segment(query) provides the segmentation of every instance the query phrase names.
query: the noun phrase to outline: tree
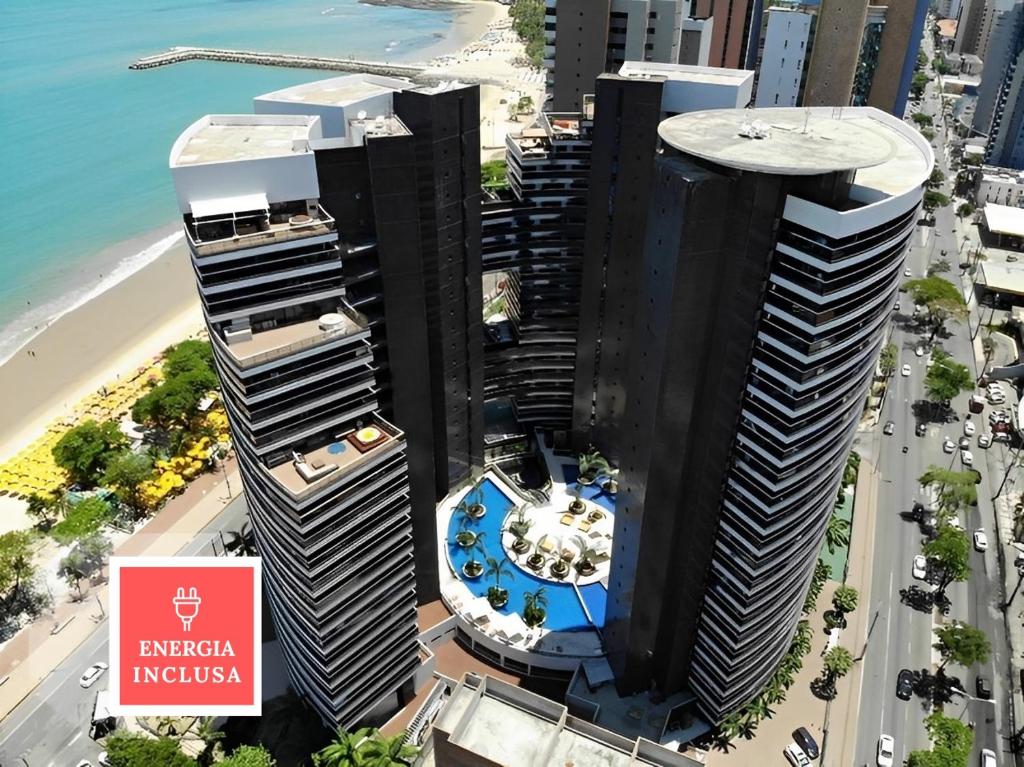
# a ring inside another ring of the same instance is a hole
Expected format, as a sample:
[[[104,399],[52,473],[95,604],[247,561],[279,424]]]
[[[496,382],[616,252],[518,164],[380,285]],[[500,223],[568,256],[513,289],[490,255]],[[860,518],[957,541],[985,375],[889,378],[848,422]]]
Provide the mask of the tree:
[[[861,460],[860,455],[854,451],[851,451],[847,458],[847,461],[844,470],[842,484],[844,486],[855,485]]]
[[[35,519],[37,527],[47,531],[52,526],[58,515],[57,510],[57,504],[54,496],[46,496],[34,493],[28,497],[26,513]]]
[[[386,737],[375,731],[373,737],[364,744],[363,751],[365,755],[367,767],[405,767],[418,753],[419,749],[412,745],[405,744],[405,732],[390,737]]]
[[[583,484],[592,482],[602,473],[606,473],[611,470],[611,466],[607,460],[592,444],[587,451],[578,457],[579,479]]]
[[[826,653],[823,660],[823,669],[824,675],[822,688],[828,693],[828,698],[835,695],[835,681],[844,676],[853,668],[853,657],[847,649],[837,645]]]
[[[947,319],[959,321],[967,317],[967,308],[963,297],[958,288],[946,279],[936,276],[927,277],[911,280],[904,284],[904,288],[909,292],[915,304],[926,309],[932,330],[929,342],[933,340],[936,334],[943,326]]]
[[[183,754],[174,740],[166,736],[155,739],[118,731],[107,738],[106,749],[111,767],[153,767],[158,764],[162,767],[197,767],[196,761]]]
[[[929,189],[924,192],[923,199],[923,206],[926,211],[930,213],[940,207],[944,207],[950,204],[949,197],[933,189]]]
[[[917,112],[912,115],[912,120],[919,126],[933,126],[933,121],[932,117],[922,112]]]
[[[925,376],[925,388],[928,399],[934,403],[942,403],[951,400],[961,392],[974,390],[974,378],[966,366],[955,361],[952,357],[941,350],[937,349],[932,352],[932,362]]]
[[[32,535],[26,531],[11,531],[0,535],[0,603],[7,609],[11,609],[22,597],[27,585],[35,575],[35,569],[32,563]]]
[[[850,521],[837,515],[834,510],[829,520],[825,535],[825,539],[826,545],[830,554],[834,554],[836,549],[845,547],[849,545],[851,525]]]
[[[154,424],[160,428],[169,429],[179,426],[186,426],[199,412],[199,405],[209,392],[217,388],[218,380],[212,370],[194,369],[167,379],[134,403],[132,410],[132,417],[135,421]]]
[[[970,667],[978,663],[985,663],[989,658],[991,651],[991,646],[986,634],[975,627],[960,621],[951,622],[934,630],[937,640],[933,646],[939,653],[942,659],[939,669],[940,674],[948,663],[952,662],[965,667]]]
[[[977,502],[977,490],[976,477],[972,471],[956,471],[942,467],[930,465],[927,471],[919,477],[918,482],[925,487],[937,487],[939,516],[942,521],[948,521],[959,511]]]
[[[84,597],[80,585],[82,579],[88,576],[87,569],[88,565],[83,555],[75,548],[70,551],[67,555],[60,560],[57,572],[60,577],[64,579],[68,586],[76,589],[78,593],[78,597],[79,601]]]
[[[816,563],[815,568],[802,610],[803,614],[808,615],[814,612],[817,600],[823,588],[825,583],[831,574],[830,567],[819,558]]]
[[[916,72],[913,76],[911,86],[911,91],[915,99],[920,99],[930,79],[927,74],[920,72]]]
[[[842,613],[849,613],[854,611],[858,605],[859,595],[858,591],[854,588],[846,585],[840,585],[835,591],[833,597],[833,604],[836,610]]]
[[[148,456],[137,454],[127,450],[117,454],[110,459],[102,479],[104,486],[113,487],[119,500],[132,509],[137,511],[141,506],[140,485],[153,477],[153,462]]]
[[[966,218],[972,216],[976,208],[969,202],[963,202],[958,207],[956,212],[959,218]]]
[[[366,763],[361,752],[361,748],[373,732],[372,728],[362,728],[350,733],[343,728],[338,727],[333,742],[313,755],[313,760],[315,767],[363,767]]]
[[[528,592],[524,593],[524,609],[522,615],[524,621],[527,625],[532,627],[539,626],[544,620],[546,616],[546,609],[548,602],[545,587],[542,586],[534,592]]]
[[[927,275],[931,276],[942,273],[947,273],[951,271],[951,267],[950,263],[947,259],[941,258],[931,263],[927,268]]]
[[[512,28],[525,44],[526,54],[534,67],[538,68],[542,67],[545,41],[544,33],[545,7],[543,0],[514,0],[508,14],[512,19]]]
[[[242,745],[235,749],[229,757],[217,763],[218,767],[276,767],[276,761],[263,745],[256,746]]]
[[[69,430],[53,447],[52,452],[56,464],[66,470],[73,481],[92,487],[106,469],[107,461],[128,442],[120,431],[117,424],[111,421],[107,421],[101,424],[94,420],[89,420]]]
[[[882,376],[887,377],[891,376],[894,372],[897,366],[898,353],[898,349],[895,344],[889,343],[882,350],[879,361],[879,370]]]
[[[946,179],[945,175],[938,167],[934,167],[926,183],[926,187],[933,189],[938,189]]]
[[[94,574],[101,571],[113,548],[113,544],[100,533],[95,533],[79,540],[76,548],[83,558],[86,568],[86,574],[90,577]]]
[[[112,517],[110,505],[97,497],[91,497],[83,500],[71,507],[64,519],[57,523],[50,531],[51,536],[60,543],[66,545],[90,536],[98,532]]]
[[[533,98],[527,95],[519,98],[517,104],[517,110],[519,114],[528,114],[532,112],[534,108]]]
[[[970,546],[965,533],[948,525],[941,524],[935,539],[927,542],[922,548],[923,553],[932,563],[941,576],[937,591],[937,595],[944,595],[946,589],[953,582],[966,581],[970,573],[969,558]]]
[[[493,190],[508,189],[508,184],[506,173],[507,163],[503,160],[499,159],[481,163],[481,185],[484,189]]]
[[[925,725],[932,743],[932,749],[927,751],[919,750],[911,752],[907,758],[906,767],[966,767],[973,748],[973,733],[967,725],[955,718],[945,716],[937,710],[925,718]]]
[[[215,373],[213,358],[212,347],[209,342],[197,340],[185,340],[164,350],[164,362],[162,368],[165,379],[172,378],[197,370],[201,370]]]

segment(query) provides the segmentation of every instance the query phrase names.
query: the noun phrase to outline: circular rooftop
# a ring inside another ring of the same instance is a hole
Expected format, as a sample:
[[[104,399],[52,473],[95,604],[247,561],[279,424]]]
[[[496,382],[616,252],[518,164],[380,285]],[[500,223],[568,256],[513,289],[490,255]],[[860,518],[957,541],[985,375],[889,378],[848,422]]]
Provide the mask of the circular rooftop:
[[[877,166],[897,156],[908,139],[891,126],[872,116],[876,110],[867,108],[821,109],[786,108],[714,110],[687,113],[666,119],[659,126],[659,135],[667,143],[680,151],[718,164],[743,170],[786,175],[811,175]]]

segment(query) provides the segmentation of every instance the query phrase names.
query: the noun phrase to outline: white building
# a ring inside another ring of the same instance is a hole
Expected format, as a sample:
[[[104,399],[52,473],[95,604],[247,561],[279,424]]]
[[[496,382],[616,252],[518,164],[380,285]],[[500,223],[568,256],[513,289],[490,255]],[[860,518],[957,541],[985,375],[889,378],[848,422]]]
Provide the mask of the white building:
[[[666,78],[662,94],[662,111],[668,115],[712,109],[731,109],[744,108],[750,104],[752,94],[754,73],[748,70],[652,63],[653,62],[628,61],[618,71],[619,76],[643,79]]]
[[[997,205],[1015,207],[1024,207],[1024,171],[1010,169],[984,166],[981,173],[975,198],[978,205],[989,203]]]
[[[813,14],[802,11],[783,8],[772,8],[766,12],[766,26],[763,39],[755,101],[755,107],[798,106],[801,82]]]

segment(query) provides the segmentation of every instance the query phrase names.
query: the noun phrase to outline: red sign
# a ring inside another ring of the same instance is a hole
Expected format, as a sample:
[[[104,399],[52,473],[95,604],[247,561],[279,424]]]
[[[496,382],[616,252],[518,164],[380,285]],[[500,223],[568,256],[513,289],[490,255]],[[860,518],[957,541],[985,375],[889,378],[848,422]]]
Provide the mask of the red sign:
[[[111,663],[111,708],[117,715],[260,715],[260,670],[260,558],[172,557],[113,557],[111,561],[110,627]]]

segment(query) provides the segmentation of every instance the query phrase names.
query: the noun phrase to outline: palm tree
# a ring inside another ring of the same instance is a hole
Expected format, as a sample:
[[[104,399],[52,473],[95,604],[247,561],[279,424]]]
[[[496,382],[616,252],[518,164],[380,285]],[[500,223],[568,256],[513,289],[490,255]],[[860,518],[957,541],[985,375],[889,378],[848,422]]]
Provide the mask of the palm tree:
[[[825,686],[834,695],[836,681],[847,674],[852,669],[853,663],[853,658],[850,652],[846,649],[840,646],[836,646],[829,650],[824,657]]]
[[[368,764],[362,750],[363,745],[374,732],[372,728],[362,728],[351,733],[347,732],[344,728],[339,727],[336,732],[334,741],[330,744],[314,754],[313,759],[316,767],[364,767]]]
[[[840,585],[835,591],[833,597],[833,604],[837,612],[846,613],[853,612],[856,608],[858,603],[859,597],[858,591],[852,587],[844,585]]]
[[[88,563],[85,557],[76,547],[69,552],[59,563],[58,575],[63,578],[69,587],[75,587],[78,592],[78,600],[82,600],[83,596],[80,584],[81,580],[88,576]]]
[[[545,587],[542,586],[534,592],[526,592],[524,595],[524,603],[523,618],[527,625],[533,627],[538,626],[543,622],[546,617],[546,609],[548,602]]]
[[[362,752],[365,757],[365,767],[404,767],[410,764],[412,759],[417,756],[419,748],[405,743],[406,736],[404,732],[391,737],[386,737],[375,731],[373,736],[365,744]]]
[[[579,482],[583,484],[591,484],[601,472],[610,470],[610,464],[592,444],[587,452],[580,455],[578,459],[579,473]]]
[[[850,521],[838,516],[834,510],[827,525],[825,536],[825,542],[830,554],[834,554],[837,548],[842,548],[849,545],[850,541],[850,532],[851,526]]]
[[[588,574],[593,572],[595,568],[593,560],[596,550],[591,547],[587,539],[579,535],[575,535],[572,539],[579,551],[579,557],[576,564],[578,571],[582,574]]]
[[[500,580],[503,575],[507,575],[510,578],[514,577],[512,570],[507,567],[508,560],[506,556],[500,560],[494,557],[486,557],[487,569],[485,575],[494,577],[495,585],[489,588],[487,593],[487,597],[492,607],[500,607],[507,603],[508,597],[508,592],[500,587]]]

